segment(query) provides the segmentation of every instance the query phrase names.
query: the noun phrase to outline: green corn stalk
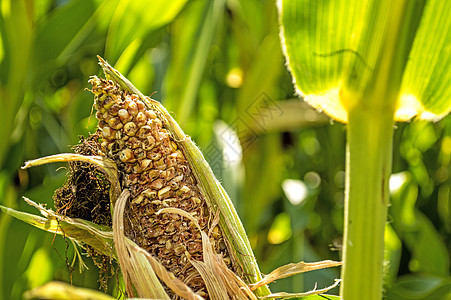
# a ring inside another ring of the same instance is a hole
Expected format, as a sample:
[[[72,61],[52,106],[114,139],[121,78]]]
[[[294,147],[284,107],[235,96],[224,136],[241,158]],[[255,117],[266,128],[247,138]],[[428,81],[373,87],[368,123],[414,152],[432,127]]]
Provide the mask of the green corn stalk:
[[[382,299],[384,244],[384,233],[389,203],[388,183],[392,166],[392,140],[395,121],[406,121],[414,118],[438,121],[451,110],[451,74],[450,70],[451,56],[451,22],[448,16],[451,6],[450,1],[383,1],[309,1],[283,0],[278,2],[281,27],[282,44],[298,93],[310,104],[336,120],[347,123],[345,214],[343,249],[344,263],[341,276],[343,281],[340,292],[342,299]]]

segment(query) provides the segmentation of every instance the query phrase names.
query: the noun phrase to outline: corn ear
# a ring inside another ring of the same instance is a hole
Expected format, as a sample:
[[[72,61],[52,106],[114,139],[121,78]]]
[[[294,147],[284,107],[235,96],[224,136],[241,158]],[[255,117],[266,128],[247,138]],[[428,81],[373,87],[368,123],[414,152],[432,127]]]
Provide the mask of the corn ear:
[[[105,61],[99,57],[99,62],[103,69],[107,79],[109,79],[116,83],[123,89],[138,96],[148,109],[155,111],[172,136],[178,147],[182,150],[185,157],[197,182],[197,186],[210,209],[214,215],[219,210],[219,224],[222,232],[226,238],[225,240],[233,260],[237,261],[236,264],[241,266],[242,270],[242,274],[247,284],[254,283],[262,279],[259,269],[243,226],[233,205],[228,195],[214,175],[209,165],[204,158],[202,153],[188,135],[187,137],[177,123],[162,105],[158,102],[150,98],[143,95],[121,74],[113,68]],[[269,290],[265,285],[256,290],[257,295],[261,296],[269,294]]]

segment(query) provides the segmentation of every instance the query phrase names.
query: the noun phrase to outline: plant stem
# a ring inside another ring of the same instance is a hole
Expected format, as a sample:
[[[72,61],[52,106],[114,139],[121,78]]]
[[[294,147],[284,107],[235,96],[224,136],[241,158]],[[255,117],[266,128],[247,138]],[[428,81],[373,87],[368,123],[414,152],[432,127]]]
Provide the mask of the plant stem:
[[[384,231],[389,197],[388,180],[391,173],[392,153],[392,142],[394,122],[392,109],[381,108],[378,112],[362,107],[350,111],[347,136],[345,210],[344,241],[344,263],[341,276],[343,280],[340,292],[342,299],[347,300],[361,299],[370,300],[382,299],[384,243]]]

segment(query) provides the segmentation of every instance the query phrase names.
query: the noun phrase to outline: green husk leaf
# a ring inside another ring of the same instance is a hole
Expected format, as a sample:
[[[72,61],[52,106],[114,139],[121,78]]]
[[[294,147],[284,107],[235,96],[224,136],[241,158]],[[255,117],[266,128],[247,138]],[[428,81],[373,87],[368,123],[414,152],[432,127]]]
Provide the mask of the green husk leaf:
[[[61,153],[63,154],[58,154],[44,157],[32,160],[26,162],[22,169],[38,166],[50,163],[67,162],[76,161],[89,163],[95,166],[106,175],[108,179],[111,184],[110,193],[110,201],[114,204],[116,199],[120,193],[120,186],[118,180],[118,174],[116,164],[110,159],[106,157],[96,156],[91,156],[69,153]]]
[[[45,231],[71,238],[91,246],[100,253],[115,258],[115,252],[113,244],[113,234],[110,228],[106,226],[101,226],[85,220],[70,218],[56,213],[49,209],[44,208],[43,206],[32,201],[24,197],[24,200],[30,205],[38,209],[44,217],[22,212],[2,206],[0,206],[1,210],[13,217]]]

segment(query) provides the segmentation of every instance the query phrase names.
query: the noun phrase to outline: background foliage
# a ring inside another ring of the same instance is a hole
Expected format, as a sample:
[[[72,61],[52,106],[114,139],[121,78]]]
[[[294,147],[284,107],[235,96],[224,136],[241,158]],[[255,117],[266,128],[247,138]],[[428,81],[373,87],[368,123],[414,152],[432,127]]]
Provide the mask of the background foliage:
[[[285,67],[279,41],[277,13],[274,1],[253,0],[179,1],[98,1],[9,1],[1,0],[0,5],[0,108],[3,113],[0,144],[0,204],[33,212],[21,199],[22,194],[51,208],[53,191],[64,182],[65,169],[52,165],[24,171],[20,169],[25,160],[67,151],[83,136],[95,130],[96,122],[92,112],[92,95],[85,90],[90,75],[101,74],[96,55],[103,56],[134,83],[143,92],[162,102],[184,129],[202,149],[236,205],[250,238],[262,271],[266,273],[283,264],[301,260],[340,259],[343,211],[345,128],[314,111],[295,98],[290,76]],[[451,299],[450,255],[451,207],[451,118],[447,117],[436,124],[417,121],[399,125],[395,131],[394,152],[394,175],[391,180],[392,200],[386,234],[387,258],[386,294],[388,299]],[[98,288],[97,272],[90,259],[84,259],[90,269],[79,275],[77,262],[72,268],[73,246],[68,242],[0,214],[0,299],[20,299],[22,292],[51,280],[72,281],[74,285]],[[339,274],[338,270],[324,270],[280,281],[272,285],[272,291],[303,291],[330,284]]]

